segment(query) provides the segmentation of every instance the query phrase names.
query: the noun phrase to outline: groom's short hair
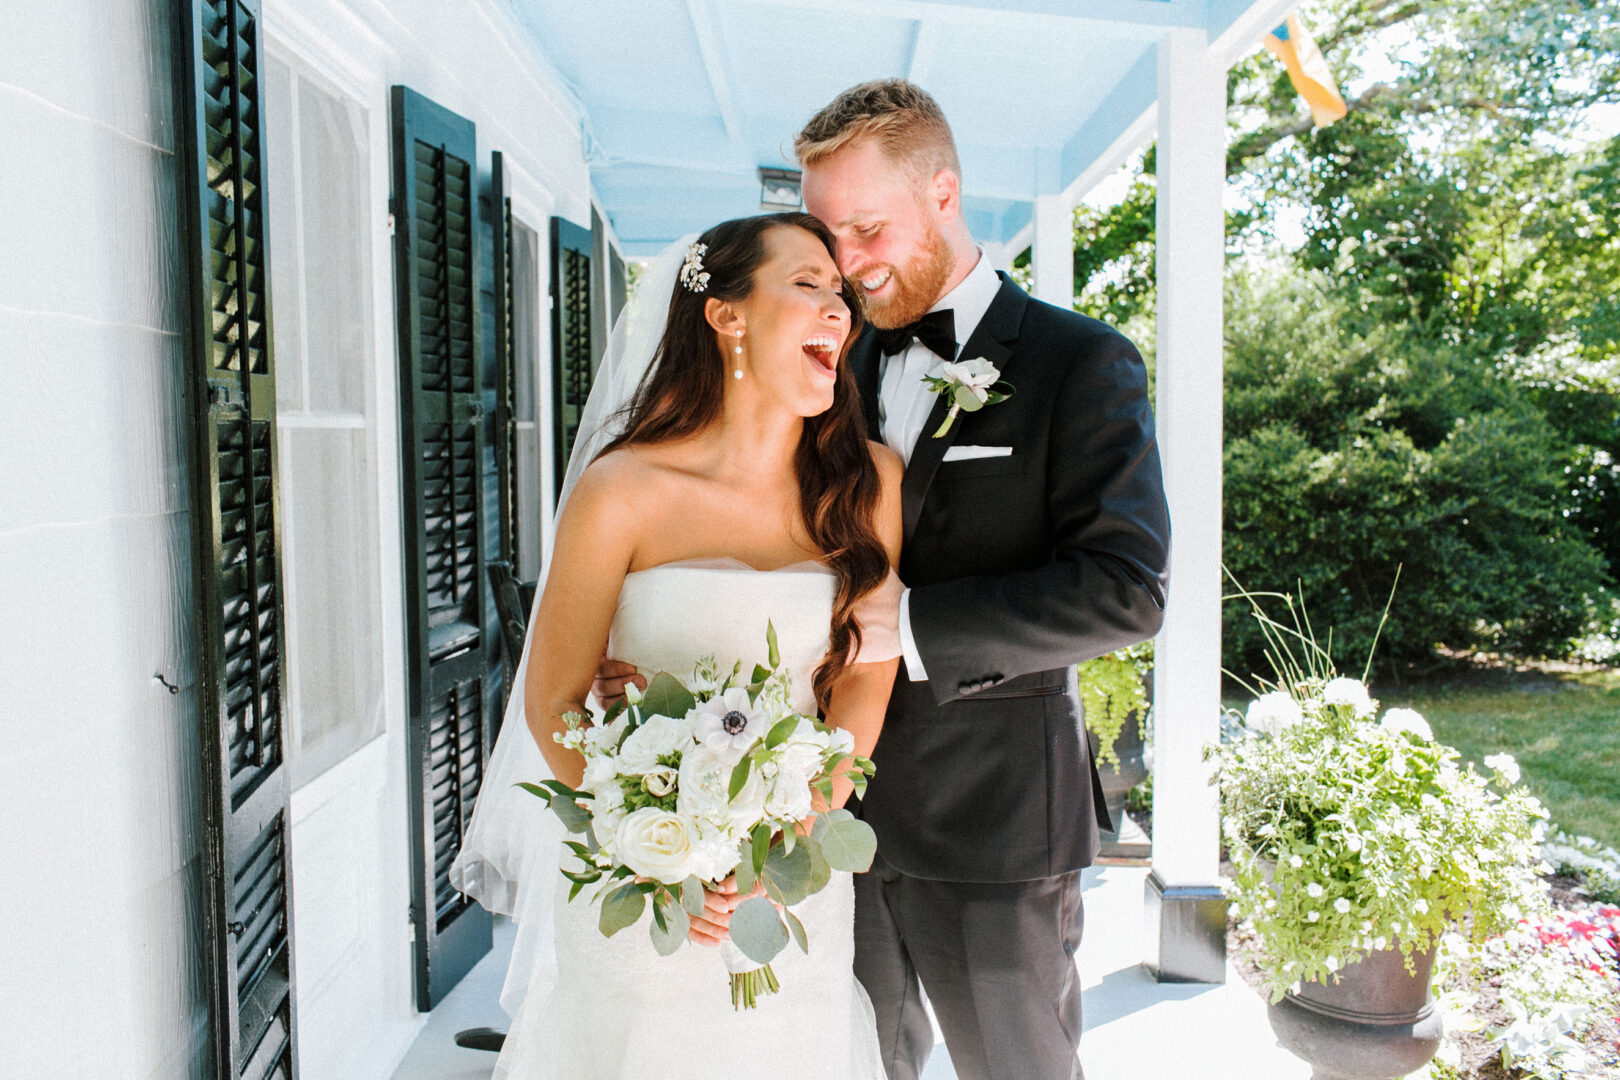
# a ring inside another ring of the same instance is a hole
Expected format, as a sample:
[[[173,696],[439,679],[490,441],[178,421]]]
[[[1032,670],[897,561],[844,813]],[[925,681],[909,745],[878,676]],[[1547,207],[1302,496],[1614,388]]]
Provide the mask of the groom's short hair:
[[[850,145],[869,139],[878,143],[890,160],[911,165],[929,177],[940,169],[949,169],[960,178],[961,171],[954,139],[942,110],[928,93],[905,79],[885,79],[866,82],[845,90],[811,119],[795,139],[794,149],[801,166],[811,166]]]

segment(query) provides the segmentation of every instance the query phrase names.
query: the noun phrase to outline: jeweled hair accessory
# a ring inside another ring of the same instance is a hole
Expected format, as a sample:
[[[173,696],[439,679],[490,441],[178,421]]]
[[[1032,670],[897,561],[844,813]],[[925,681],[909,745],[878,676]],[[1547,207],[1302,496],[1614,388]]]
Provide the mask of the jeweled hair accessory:
[[[703,270],[702,258],[708,251],[707,245],[699,242],[694,242],[687,248],[687,255],[679,273],[679,281],[690,291],[697,293],[705,292],[711,274]]]

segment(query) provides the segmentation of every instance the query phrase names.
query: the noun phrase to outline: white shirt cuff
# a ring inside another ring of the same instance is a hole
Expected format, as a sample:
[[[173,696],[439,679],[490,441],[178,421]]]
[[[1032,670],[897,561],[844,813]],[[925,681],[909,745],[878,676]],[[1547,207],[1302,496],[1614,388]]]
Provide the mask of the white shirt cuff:
[[[909,611],[909,602],[911,590],[908,588],[903,592],[900,603],[899,629],[902,653],[909,680],[915,682],[927,680],[927,675],[911,631]]]

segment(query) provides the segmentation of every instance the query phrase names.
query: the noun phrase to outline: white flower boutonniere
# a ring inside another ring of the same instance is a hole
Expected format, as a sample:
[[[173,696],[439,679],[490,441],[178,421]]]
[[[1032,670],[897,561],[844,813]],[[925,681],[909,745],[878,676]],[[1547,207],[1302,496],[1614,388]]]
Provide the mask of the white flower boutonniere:
[[[939,438],[947,434],[960,411],[976,412],[988,404],[997,404],[1007,399],[1014,391],[1013,386],[1000,381],[1000,371],[995,365],[982,357],[958,362],[946,362],[943,366],[943,376],[923,376],[923,380],[933,393],[949,395],[951,405],[944,421],[931,437]]]

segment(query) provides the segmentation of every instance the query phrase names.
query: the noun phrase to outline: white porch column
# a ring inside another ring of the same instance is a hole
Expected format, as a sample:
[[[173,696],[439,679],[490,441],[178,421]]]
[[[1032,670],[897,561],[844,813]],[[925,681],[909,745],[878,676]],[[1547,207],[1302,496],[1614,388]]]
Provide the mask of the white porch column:
[[[1065,309],[1073,308],[1073,208],[1061,194],[1035,196],[1033,213],[1032,268],[1034,272],[1034,294],[1037,298]]]
[[[1218,889],[1218,801],[1201,750],[1218,738],[1221,678],[1222,288],[1224,233],[1225,70],[1212,54],[1202,29],[1180,28],[1169,31],[1158,46],[1157,333],[1157,425],[1172,525],[1170,593],[1164,625],[1156,643],[1155,698],[1153,871],[1148,880],[1149,966],[1161,981],[1220,982],[1224,977],[1225,904]]]

